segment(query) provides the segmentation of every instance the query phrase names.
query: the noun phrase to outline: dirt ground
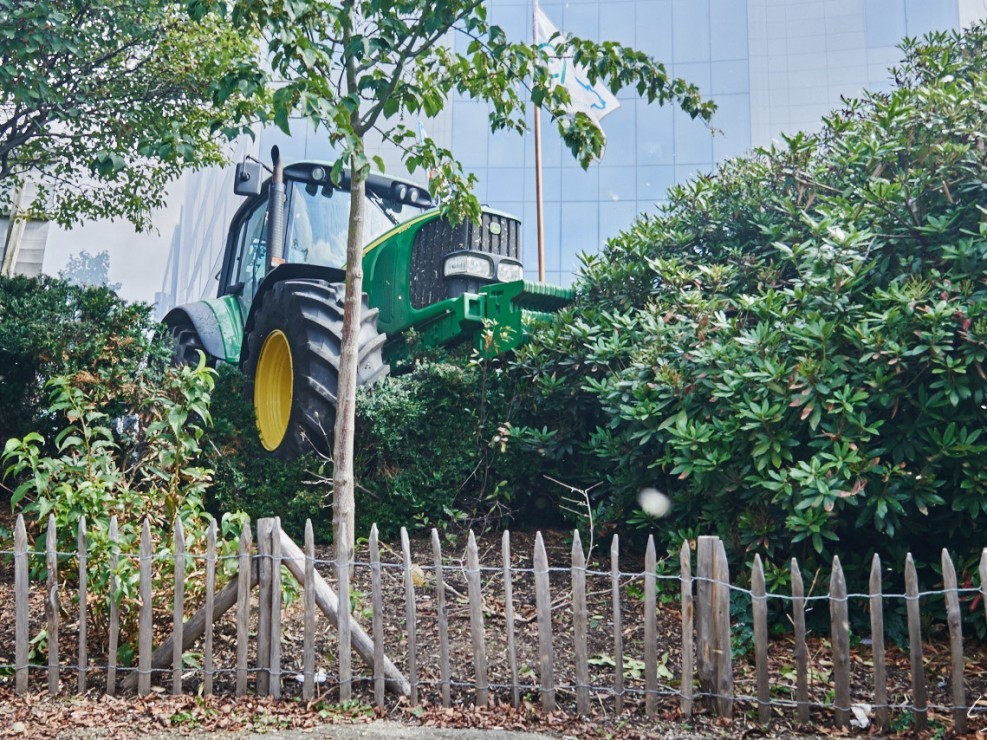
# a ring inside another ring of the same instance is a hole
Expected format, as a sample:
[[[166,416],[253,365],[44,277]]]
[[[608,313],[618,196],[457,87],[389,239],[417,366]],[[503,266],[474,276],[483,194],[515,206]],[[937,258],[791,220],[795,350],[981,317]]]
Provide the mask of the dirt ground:
[[[643,698],[643,602],[640,575],[623,578],[622,599],[626,697],[624,713],[615,715],[609,689],[613,684],[613,640],[609,561],[597,549],[589,564],[587,586],[590,621],[587,650],[590,657],[591,717],[579,718],[575,705],[569,562],[572,543],[568,532],[544,531],[551,572],[555,669],[559,707],[553,714],[542,713],[538,691],[537,627],[532,566],[534,532],[512,533],[513,584],[521,693],[520,705],[513,708],[506,636],[499,532],[478,539],[483,576],[485,639],[492,699],[489,707],[474,708],[474,666],[463,564],[465,537],[444,543],[454,706],[441,707],[438,631],[431,544],[427,538],[412,539],[412,563],[416,563],[417,645],[420,707],[390,696],[385,709],[373,709],[372,673],[354,654],[354,701],[340,706],[333,684],[336,667],[334,630],[320,614],[317,622],[316,669],[329,676],[314,702],[303,702],[295,674],[301,671],[303,611],[300,594],[292,593],[282,615],[283,701],[251,697],[232,699],[236,643],[233,609],[218,622],[215,640],[215,697],[201,697],[200,673],[191,665],[184,679],[185,696],[170,697],[170,672],[161,673],[152,696],[115,698],[104,696],[105,671],[90,670],[85,697],[67,696],[76,687],[77,671],[62,670],[62,698],[47,698],[45,671],[32,671],[31,697],[14,697],[11,671],[0,672],[0,736],[38,737],[81,736],[145,737],[155,733],[280,732],[292,729],[321,734],[327,723],[361,724],[386,719],[414,726],[537,732],[556,737],[601,738],[785,736],[833,728],[832,710],[812,709],[812,727],[798,727],[791,709],[773,706],[771,727],[758,726],[754,702],[738,698],[732,724],[716,719],[699,700],[692,718],[682,716],[677,695],[681,656],[681,624],[675,579],[658,595],[660,694],[656,716],[645,717]],[[407,645],[400,545],[382,546],[386,653],[407,676]],[[794,695],[793,641],[784,635],[770,642],[770,671],[774,699],[789,700]],[[13,664],[13,579],[10,558],[0,558],[0,666]],[[832,669],[826,636],[817,634],[810,639],[811,702],[821,704],[832,700],[829,682]],[[933,642],[925,651],[931,704],[948,706],[949,647]],[[356,620],[369,630],[371,613],[369,556],[364,546],[357,554],[351,603]],[[987,651],[967,640],[967,671],[969,700],[987,702]],[[889,697],[893,705],[909,700],[908,655],[891,646],[888,651]],[[869,647],[858,642],[852,656],[853,701],[873,695]],[[60,638],[63,665],[75,665],[77,609],[65,598]],[[738,656],[734,662],[736,697],[755,695],[753,656]],[[929,716],[937,737],[950,736],[948,716],[934,712]],[[32,606],[32,635],[43,625],[40,589]],[[621,562],[622,572],[640,574],[644,563],[630,555]],[[329,562],[316,567],[335,588]],[[892,728],[907,732],[908,716],[898,719]],[[93,665],[105,665],[105,656],[90,655]],[[974,715],[973,727],[987,726],[982,715]],[[320,548],[316,558],[329,560],[331,553]],[[194,660],[198,645],[187,655]]]

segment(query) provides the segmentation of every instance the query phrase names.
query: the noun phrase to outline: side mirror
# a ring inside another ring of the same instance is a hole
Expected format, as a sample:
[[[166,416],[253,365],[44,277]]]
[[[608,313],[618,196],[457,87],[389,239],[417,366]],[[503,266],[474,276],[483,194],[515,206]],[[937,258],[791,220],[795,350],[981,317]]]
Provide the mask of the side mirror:
[[[246,161],[236,164],[234,188],[234,194],[242,196],[251,196],[260,195],[262,188],[262,168],[259,163]]]

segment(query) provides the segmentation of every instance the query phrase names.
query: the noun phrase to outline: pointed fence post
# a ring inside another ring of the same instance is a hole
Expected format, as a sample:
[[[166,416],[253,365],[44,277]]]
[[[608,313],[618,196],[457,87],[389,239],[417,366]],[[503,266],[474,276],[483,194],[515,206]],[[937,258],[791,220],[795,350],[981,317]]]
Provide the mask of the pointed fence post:
[[[78,643],[78,691],[80,695],[85,693],[88,672],[87,643],[88,612],[87,575],[88,561],[86,519],[81,516],[78,525],[78,565],[79,585],[78,592],[79,614]]]
[[[474,660],[476,683],[475,706],[486,707],[489,700],[488,665],[485,644],[485,632],[483,615],[481,582],[478,550],[474,533],[470,529],[466,555],[467,567],[467,588],[470,607],[470,629]]]
[[[207,697],[213,693],[213,649],[215,606],[215,573],[217,557],[216,540],[217,534],[215,518],[210,518],[207,533],[206,571],[205,626],[203,653],[203,692]]]
[[[657,670],[657,605],[656,582],[656,551],[653,535],[649,535],[645,555],[644,586],[644,651],[645,673],[645,713],[647,717],[654,717],[657,710],[657,693],[658,689]]]
[[[304,623],[303,633],[303,700],[310,701],[314,698],[315,642],[315,605],[314,582],[314,531],[310,517],[306,521],[304,537],[305,564],[303,591]]]
[[[911,553],[907,553],[905,571],[906,593],[906,607],[908,622],[912,684],[912,698],[914,707],[915,725],[914,729],[919,732],[927,729],[927,685],[923,661],[918,579]]]
[[[120,588],[118,575],[120,551],[118,537],[118,524],[116,516],[110,518],[109,529],[110,553],[109,565],[110,569],[109,585],[110,593],[108,640],[108,663],[106,681],[106,692],[108,696],[115,696],[117,679],[117,657],[120,627],[119,612],[119,606],[117,602],[117,594]]]
[[[510,532],[505,530],[502,536],[502,558],[504,587],[506,631],[509,667],[511,676],[512,698],[512,706],[518,707],[520,703],[519,674],[518,670],[515,629],[515,613],[513,599],[513,586],[511,565]]]
[[[251,525],[248,517],[244,522],[240,533],[238,545],[238,576],[236,622],[237,641],[236,646],[236,674],[235,696],[240,697],[245,695],[247,686],[247,670],[249,639],[250,598],[252,562],[251,553]],[[259,562],[258,564],[258,583],[259,581]]]
[[[614,533],[611,545],[611,589],[612,611],[614,630],[614,680],[615,714],[620,715],[624,708],[624,682],[623,627],[621,605],[621,593],[619,559],[619,536]]]
[[[869,583],[869,600],[873,664],[874,668],[875,724],[882,729],[888,726],[888,694],[886,669],[883,612],[883,604],[881,562],[879,556],[875,553],[873,557]]]
[[[732,719],[733,713],[734,682],[732,667],[732,652],[730,610],[730,584],[728,563],[722,541],[717,538],[714,544],[714,556],[712,573],[713,579],[713,631],[715,640],[714,647],[716,661],[715,674],[715,682],[717,715],[727,719]]]
[[[542,707],[545,712],[553,712],[555,708],[554,657],[552,641],[551,599],[547,556],[541,532],[536,533],[533,567],[535,586],[539,649],[539,660]]]
[[[588,715],[590,711],[589,684],[589,672],[587,648],[588,632],[588,621],[586,591],[586,560],[578,530],[574,530],[571,555],[572,561],[572,595],[574,652],[577,711],[582,716]]]
[[[958,589],[958,581],[953,563],[945,547],[942,551],[941,559],[947,610],[947,619],[950,637],[951,669],[950,681],[953,707],[952,711],[954,732],[958,735],[965,735],[967,731],[966,698],[964,683],[964,664],[962,626]]]
[[[273,526],[273,518],[260,518],[257,522],[257,552],[259,575],[258,591],[259,598],[256,640],[257,647],[256,668],[256,694],[263,697],[270,695],[270,677],[272,594],[272,586],[273,582],[271,550],[271,533]]]
[[[681,611],[682,631],[682,671],[680,684],[681,706],[682,714],[687,718],[691,717],[693,709],[694,644],[694,617],[693,584],[691,561],[691,549],[688,541],[684,541],[680,550]]]
[[[697,541],[696,598],[696,626],[697,672],[700,692],[705,698],[705,704],[714,709],[716,693],[715,678],[713,623],[713,565],[716,537],[710,536],[700,536]]]
[[[345,702],[352,698],[352,656],[350,590],[350,571],[352,558],[349,545],[349,535],[344,521],[339,523],[339,542],[335,543],[339,606],[338,615],[338,651],[340,691],[340,700]]]
[[[382,583],[378,533],[377,525],[373,524],[371,528],[369,543],[372,585],[372,599],[373,667],[375,706],[384,708],[385,688],[383,634],[383,610]]]
[[[174,588],[172,641],[173,639],[172,695],[180,695],[182,691],[183,654],[184,600],[185,572],[185,539],[183,526],[180,517],[175,517],[173,553],[174,559]]]
[[[792,606],[795,643],[797,719],[802,725],[809,722],[808,676],[808,652],[806,640],[805,606],[804,583],[797,560],[792,558],[790,567],[792,590]]]
[[[138,692],[141,697],[150,693],[151,683],[151,664],[152,642],[152,558],[150,528],[148,520],[145,516],[142,527],[139,554],[139,591],[141,604],[139,612],[138,663]]]
[[[48,691],[51,696],[58,693],[60,688],[59,671],[59,605],[58,582],[57,541],[56,523],[54,514],[49,514],[46,543],[47,588],[46,593],[45,608],[47,617],[48,681]]]
[[[771,717],[768,653],[767,606],[766,586],[763,565],[759,554],[755,554],[752,569],[752,613],[755,650],[757,685],[758,719],[762,725],[768,724]]]
[[[449,650],[448,616],[445,598],[445,584],[440,539],[436,528],[431,529],[431,541],[433,553],[434,576],[434,587],[435,591],[437,624],[439,636],[439,653],[440,687],[442,698],[442,706],[451,707],[451,678]]]
[[[281,608],[282,604],[281,573],[282,556],[281,545],[281,526],[279,517],[274,517],[271,527],[271,569],[272,573],[271,588],[271,641],[269,665],[270,669],[270,695],[278,701],[281,697],[282,680],[281,673]]]
[[[831,640],[833,656],[833,669],[835,685],[835,720],[838,728],[849,727],[851,714],[850,699],[850,669],[849,636],[848,601],[846,584],[839,558],[833,558],[829,597],[831,620]]]
[[[30,640],[29,619],[29,592],[30,586],[29,577],[28,548],[26,530],[23,515],[19,514],[16,520],[14,538],[15,612],[15,691],[17,695],[23,695],[28,692],[29,670],[29,644]]]
[[[407,650],[409,671],[408,679],[411,687],[410,704],[414,707],[418,705],[418,679],[415,589],[412,570],[409,536],[406,527],[401,527],[401,538],[403,558],[403,570],[405,597],[405,613],[408,642]]]

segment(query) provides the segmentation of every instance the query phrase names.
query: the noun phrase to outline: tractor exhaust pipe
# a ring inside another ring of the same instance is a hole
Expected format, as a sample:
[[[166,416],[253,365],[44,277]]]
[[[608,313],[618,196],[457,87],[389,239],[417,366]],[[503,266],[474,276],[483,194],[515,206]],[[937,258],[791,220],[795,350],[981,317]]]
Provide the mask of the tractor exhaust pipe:
[[[284,262],[284,221],[285,199],[284,169],[280,157],[279,147],[273,146],[271,153],[273,172],[269,193],[268,220],[268,272]]]

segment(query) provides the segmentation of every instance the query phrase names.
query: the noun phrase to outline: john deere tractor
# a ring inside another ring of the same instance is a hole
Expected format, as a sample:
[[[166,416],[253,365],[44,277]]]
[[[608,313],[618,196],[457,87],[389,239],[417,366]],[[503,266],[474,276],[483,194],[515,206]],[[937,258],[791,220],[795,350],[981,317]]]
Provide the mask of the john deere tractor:
[[[248,379],[262,448],[279,457],[290,458],[314,448],[326,450],[334,421],[342,327],[350,190],[345,169],[334,183],[330,165],[316,161],[281,165],[275,148],[270,178],[258,162],[244,162],[236,168],[234,191],[248,198],[236,213],[229,230],[217,297],[176,307],[163,319],[175,338],[177,362],[197,362],[200,349],[209,361],[237,364]],[[499,340],[493,351],[508,350],[522,341],[527,321],[559,309],[572,299],[568,289],[523,281],[519,220],[500,212],[484,208],[480,222],[452,224],[433,203],[428,192],[410,181],[371,174],[366,184],[363,310],[361,314],[358,385],[369,385],[389,372],[389,363],[407,350],[400,334],[413,327],[427,348],[469,341],[484,353],[492,350],[484,340],[486,325]]]

